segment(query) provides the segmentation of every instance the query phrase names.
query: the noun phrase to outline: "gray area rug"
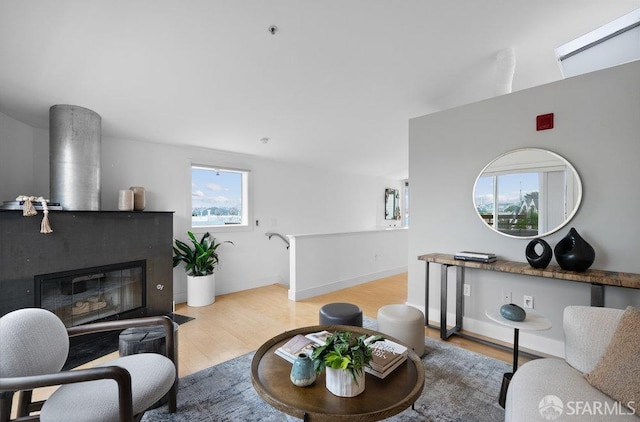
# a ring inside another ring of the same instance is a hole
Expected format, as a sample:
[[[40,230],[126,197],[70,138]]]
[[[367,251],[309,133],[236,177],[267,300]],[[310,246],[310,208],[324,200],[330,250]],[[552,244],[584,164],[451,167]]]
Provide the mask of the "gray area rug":
[[[511,369],[509,364],[444,343],[425,338],[425,354],[422,358],[425,368],[425,384],[423,393],[415,404],[415,409],[409,408],[399,414],[384,420],[397,422],[402,421],[503,421],[504,411],[497,402],[503,374]],[[147,412],[142,420],[147,422],[182,421],[294,421],[299,420],[276,410],[262,400],[255,391],[250,381],[250,368],[253,352],[179,379],[178,410],[176,414],[168,414],[166,405]],[[376,321],[365,317],[364,327],[376,329]]]

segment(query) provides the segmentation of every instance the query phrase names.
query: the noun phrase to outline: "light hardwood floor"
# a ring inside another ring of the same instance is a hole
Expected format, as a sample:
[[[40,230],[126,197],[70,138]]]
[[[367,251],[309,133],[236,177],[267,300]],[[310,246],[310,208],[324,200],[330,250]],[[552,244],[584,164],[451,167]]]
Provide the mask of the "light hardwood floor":
[[[268,339],[284,331],[298,327],[318,324],[318,311],[322,305],[332,302],[349,302],[359,305],[367,317],[376,318],[377,310],[383,305],[395,303],[405,303],[407,298],[407,273],[377,280],[357,286],[297,302],[287,300],[287,287],[276,285],[268,286],[225,295],[217,296],[214,304],[205,307],[193,308],[182,304],[176,305],[176,313],[193,317],[196,319],[181,325],[178,330],[179,344],[179,372],[181,377],[205,368],[255,350]],[[458,337],[453,337],[447,342],[507,362],[512,362],[512,353]],[[439,334],[436,330],[425,328],[425,335],[439,341]]]

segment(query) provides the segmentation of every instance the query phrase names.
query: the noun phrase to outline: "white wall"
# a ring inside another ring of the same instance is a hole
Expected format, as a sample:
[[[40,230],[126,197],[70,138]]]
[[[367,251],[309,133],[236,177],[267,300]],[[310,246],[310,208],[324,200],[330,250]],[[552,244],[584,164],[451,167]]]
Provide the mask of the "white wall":
[[[291,244],[290,251],[290,287],[288,295],[291,300],[299,300],[331,292],[395,274],[406,272],[407,242],[407,229],[383,229],[366,231],[319,234],[295,235],[289,236]]]
[[[544,239],[553,247],[573,226],[594,247],[597,256],[592,268],[617,271],[640,273],[640,222],[637,215],[640,205],[637,183],[640,177],[640,62],[636,62],[410,120],[411,226],[409,236],[409,303],[424,307],[424,263],[416,260],[417,256],[431,252],[454,253],[463,249],[495,252],[503,259],[526,262],[524,252],[529,240],[504,237],[484,226],[476,215],[472,201],[472,191],[475,179],[486,164],[505,151],[526,147],[544,148],[560,154],[575,166],[583,182],[583,203],[570,225]],[[544,352],[562,355],[562,310],[569,304],[590,304],[590,284],[467,270],[466,279],[471,286],[471,297],[465,299],[465,328],[507,341],[512,341],[512,330],[498,328],[484,316],[485,309],[499,307],[502,290],[512,291],[514,303],[522,304],[523,294],[534,295],[535,309],[551,319],[554,328],[547,332],[521,333],[521,345]],[[640,290],[606,288],[605,305],[620,308],[630,305],[640,306]],[[429,312],[431,319],[438,321],[439,297],[439,265],[432,265],[432,285]],[[555,112],[555,129],[535,131],[536,115]]]
[[[171,146],[121,139],[102,137],[101,173],[102,183],[101,206],[103,210],[116,210],[118,190],[134,186],[145,186],[147,195],[146,210],[174,211],[174,236],[185,240],[190,221],[190,163],[248,169],[252,174],[253,223],[259,219],[260,225],[243,232],[211,232],[220,240],[232,240],[236,246],[224,245],[219,250],[221,264],[217,272],[217,294],[223,294],[278,282],[287,283],[289,278],[289,253],[283,242],[276,238],[269,239],[263,234],[271,230],[283,234],[370,230],[386,226],[384,219],[384,189],[388,187],[401,188],[401,182],[327,170],[207,149]],[[0,177],[0,200],[11,200],[21,193],[48,194],[48,132],[32,128],[0,113]],[[186,276],[180,267],[174,270],[174,297],[178,303],[186,300]]]
[[[34,147],[35,129],[0,113],[0,200],[5,201],[15,200],[18,195],[30,195],[39,196],[43,193],[34,192]],[[20,159],[10,159],[10,157],[23,157]]]

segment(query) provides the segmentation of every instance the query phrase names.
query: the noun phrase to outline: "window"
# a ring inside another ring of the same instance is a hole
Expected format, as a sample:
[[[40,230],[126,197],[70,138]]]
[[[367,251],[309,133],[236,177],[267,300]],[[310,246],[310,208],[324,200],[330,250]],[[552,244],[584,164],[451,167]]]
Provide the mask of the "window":
[[[205,227],[249,227],[249,213],[248,192],[249,172],[244,170],[238,170],[192,165],[191,170],[192,193],[191,206],[192,228]]]
[[[640,8],[629,13],[586,34],[555,49],[556,56],[564,78],[566,78],[618,65],[640,59]]]
[[[408,227],[409,225],[410,212],[409,211],[409,198],[410,194],[409,187],[409,181],[405,179],[404,184],[404,203],[403,222],[403,226]]]
[[[478,212],[487,223],[503,233],[510,233],[514,232],[534,236],[539,234],[539,223],[538,218],[540,182],[543,173],[524,172],[480,177],[476,186],[476,207]]]

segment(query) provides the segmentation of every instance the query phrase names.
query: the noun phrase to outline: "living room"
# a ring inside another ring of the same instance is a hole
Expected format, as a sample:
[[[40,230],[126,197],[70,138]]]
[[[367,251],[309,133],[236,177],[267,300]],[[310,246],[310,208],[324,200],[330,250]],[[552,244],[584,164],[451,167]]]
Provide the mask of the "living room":
[[[79,97],[69,98],[38,93],[50,101],[35,120],[23,119],[23,110],[12,109],[6,99],[0,100],[0,198],[13,201],[20,194],[48,195],[49,189],[49,131],[42,117],[48,115],[48,106],[68,102],[91,108],[103,116],[101,204],[102,210],[117,210],[118,191],[138,184],[147,188],[147,211],[174,211],[173,236],[184,239],[190,224],[190,167],[192,163],[251,170],[252,222],[260,221],[248,231],[214,231],[216,239],[234,241],[234,246],[220,249],[221,264],[216,273],[218,295],[289,281],[289,251],[276,239],[269,239],[264,233],[277,232],[285,234],[349,232],[385,228],[382,194],[389,187],[401,190],[405,179],[411,181],[411,216],[406,264],[408,271],[407,304],[424,309],[424,264],[416,257],[431,252],[454,253],[464,249],[494,252],[502,259],[525,262],[524,251],[529,239],[515,239],[501,236],[484,227],[471,202],[474,181],[485,165],[507,151],[528,147],[543,148],[562,155],[576,168],[583,185],[583,197],[579,210],[567,226],[544,238],[553,246],[574,226],[597,251],[592,268],[640,274],[640,263],[635,257],[640,229],[636,223],[640,200],[632,188],[640,175],[637,164],[640,130],[638,101],[640,65],[636,62],[564,80],[558,77],[541,86],[521,88],[512,94],[491,98],[474,98],[451,109],[429,110],[404,116],[398,133],[405,136],[372,149],[405,150],[406,170],[379,164],[380,171],[356,172],[336,166],[324,151],[317,161],[295,162],[262,153],[279,142],[275,134],[266,144],[259,140],[266,135],[260,125],[242,135],[254,142],[242,152],[213,147],[156,143],[157,129],[149,127],[149,135],[134,139],[109,130],[113,108],[106,113]],[[465,329],[510,343],[513,330],[498,327],[485,318],[486,309],[500,305],[503,290],[511,292],[514,302],[521,305],[524,294],[535,297],[535,310],[545,315],[554,326],[550,331],[522,334],[521,345],[534,351],[557,356],[563,355],[562,311],[568,305],[589,304],[589,284],[471,271],[466,274],[472,293],[465,301]],[[640,291],[614,287],[606,289],[605,306],[615,308],[640,307]],[[178,304],[186,299],[186,281],[183,269],[174,269],[173,297]],[[555,128],[543,131],[535,131],[536,115],[555,113]],[[438,287],[433,289],[428,311],[430,320],[439,321]],[[638,2],[627,2],[621,9],[607,12],[615,17],[636,7]],[[280,25],[282,32],[273,36],[266,31],[270,21],[263,28],[267,37],[286,36],[286,25]],[[348,148],[344,155],[353,158],[355,167],[360,167],[357,154]],[[311,151],[322,150],[321,140],[314,136]],[[171,113],[157,115],[157,121],[172,120]],[[251,126],[249,116],[237,126]],[[55,233],[55,211],[49,216]],[[341,151],[327,148],[332,155],[341,155]],[[437,280],[439,275],[434,268],[431,278]],[[282,126],[288,118],[278,118]],[[124,96],[122,103],[132,102]]]

